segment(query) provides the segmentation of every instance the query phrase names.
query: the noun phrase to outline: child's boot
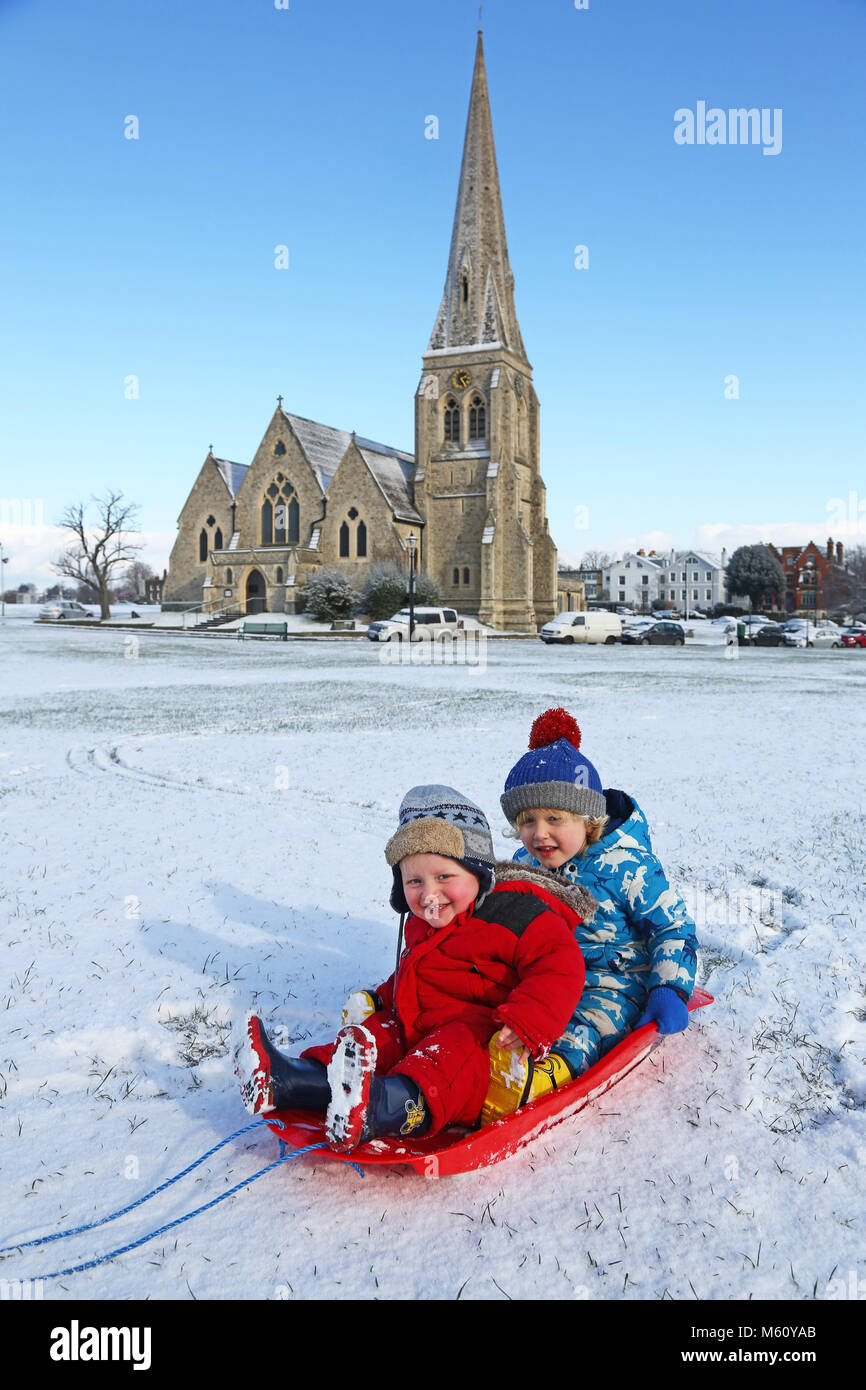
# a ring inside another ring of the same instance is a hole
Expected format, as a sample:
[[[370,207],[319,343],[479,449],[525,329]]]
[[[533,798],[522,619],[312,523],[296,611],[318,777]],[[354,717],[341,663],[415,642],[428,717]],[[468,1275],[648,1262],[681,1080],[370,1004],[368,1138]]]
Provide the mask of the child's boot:
[[[538,1063],[527,1057],[522,1059],[514,1050],[499,1046],[495,1034],[489,1043],[490,1069],[490,1080],[480,1121],[483,1126],[514,1112],[521,1106],[571,1081],[574,1075],[565,1059],[554,1052]]]
[[[251,1115],[267,1114],[277,1110],[296,1108],[324,1112],[331,1100],[325,1065],[313,1059],[286,1057],[274,1047],[259,1016],[251,1012],[245,1021],[244,1036],[235,1053],[235,1070],[241,1084],[241,1094],[246,1109]]]
[[[423,1094],[417,1084],[407,1077],[399,1074],[383,1077],[375,1075],[376,1045],[372,1034],[360,1025],[351,1025],[341,1030],[328,1070],[328,1080],[332,1097],[327,1116],[327,1132],[330,1146],[340,1152],[349,1152],[371,1139],[385,1135],[422,1135],[430,1126],[430,1117]]]

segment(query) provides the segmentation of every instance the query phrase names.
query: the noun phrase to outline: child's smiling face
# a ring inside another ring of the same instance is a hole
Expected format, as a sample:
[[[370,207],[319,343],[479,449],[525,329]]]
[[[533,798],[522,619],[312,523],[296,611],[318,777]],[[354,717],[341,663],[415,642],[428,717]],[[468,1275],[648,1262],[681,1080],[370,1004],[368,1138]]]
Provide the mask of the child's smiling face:
[[[444,927],[472,905],[480,890],[479,879],[455,860],[431,852],[408,856],[399,862],[405,896],[411,912],[435,926]]]
[[[546,868],[558,868],[582,850],[587,840],[587,827],[584,819],[572,813],[550,808],[541,808],[522,813],[518,832],[525,848]]]

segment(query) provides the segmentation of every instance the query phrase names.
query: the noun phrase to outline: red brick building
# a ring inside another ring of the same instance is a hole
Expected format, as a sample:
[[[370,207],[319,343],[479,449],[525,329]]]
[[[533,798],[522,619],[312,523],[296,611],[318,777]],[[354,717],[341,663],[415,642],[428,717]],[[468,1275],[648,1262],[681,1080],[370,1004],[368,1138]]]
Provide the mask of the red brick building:
[[[785,577],[785,586],[780,606],[786,613],[799,616],[820,618],[844,605],[852,591],[852,573],[844,564],[842,543],[829,538],[824,552],[811,540],[805,547],[795,546],[779,547],[769,544],[770,551],[781,564]],[[772,606],[772,597],[768,595],[764,597],[764,606]]]

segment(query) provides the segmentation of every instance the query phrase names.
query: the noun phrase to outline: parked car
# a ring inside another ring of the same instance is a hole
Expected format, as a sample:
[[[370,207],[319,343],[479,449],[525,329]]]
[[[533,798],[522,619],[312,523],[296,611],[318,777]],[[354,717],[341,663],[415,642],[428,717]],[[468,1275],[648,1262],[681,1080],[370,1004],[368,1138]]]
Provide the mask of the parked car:
[[[45,605],[40,611],[40,618],[51,620],[85,620],[93,618],[92,612],[79,602],[68,600],[58,600]]]
[[[605,612],[598,613],[565,611],[542,627],[538,637],[546,644],[556,643],[571,644],[575,642],[586,643],[615,643],[622,633],[622,620],[618,615]]]
[[[622,632],[622,640],[633,641],[635,634],[640,634],[650,627],[654,626],[657,620],[653,618],[638,617],[627,620],[624,624]],[[629,633],[628,639],[624,634]]]
[[[843,629],[841,633],[841,640],[844,647],[857,647],[866,648],[866,627],[855,625]]]
[[[414,608],[414,626],[412,641],[431,640],[455,635],[463,628],[463,622],[453,608],[419,607]],[[393,639],[409,639],[410,609],[405,608],[388,620],[375,621],[368,626],[366,637],[372,641],[387,641]]]
[[[743,639],[745,645],[758,646],[785,646],[787,635],[779,624],[766,623],[759,627],[753,628],[752,633]]]
[[[787,645],[795,647],[837,648],[843,646],[842,633],[834,624],[824,623],[818,625],[806,620],[794,620],[783,625]]]
[[[624,630],[622,637],[623,642],[645,645],[650,644],[666,644],[684,646],[685,632],[680,624],[668,621],[654,622],[650,627],[633,629],[632,633],[627,637]]]

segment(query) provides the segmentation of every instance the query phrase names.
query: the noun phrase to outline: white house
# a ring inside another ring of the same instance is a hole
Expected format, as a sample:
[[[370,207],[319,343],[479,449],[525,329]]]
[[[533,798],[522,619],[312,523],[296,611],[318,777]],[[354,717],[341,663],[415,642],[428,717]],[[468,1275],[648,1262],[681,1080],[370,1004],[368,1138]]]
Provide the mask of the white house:
[[[621,561],[615,562],[604,570],[604,587],[610,595],[610,603],[632,605],[640,612],[649,612],[654,599],[658,597],[658,583],[663,564],[662,558],[654,553],[635,552],[625,555]]]
[[[658,598],[681,612],[710,609],[715,605],[726,601],[725,583],[726,551],[722,551],[721,558],[706,552],[691,550],[672,552],[661,563],[658,580]]]

